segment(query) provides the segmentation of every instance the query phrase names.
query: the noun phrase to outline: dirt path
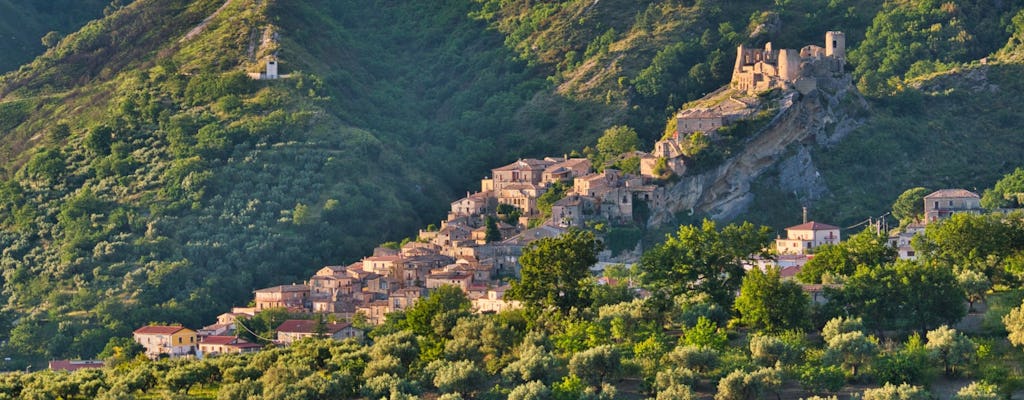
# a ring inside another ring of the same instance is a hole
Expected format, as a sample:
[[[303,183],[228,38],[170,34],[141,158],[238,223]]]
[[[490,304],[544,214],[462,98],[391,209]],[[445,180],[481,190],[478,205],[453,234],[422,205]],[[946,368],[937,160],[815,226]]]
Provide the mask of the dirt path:
[[[231,0],[226,0],[223,5],[216,10],[216,11],[206,18],[198,25],[188,32],[179,42],[184,42],[193,38],[202,32],[206,27],[210,21],[214,18],[231,3]]]

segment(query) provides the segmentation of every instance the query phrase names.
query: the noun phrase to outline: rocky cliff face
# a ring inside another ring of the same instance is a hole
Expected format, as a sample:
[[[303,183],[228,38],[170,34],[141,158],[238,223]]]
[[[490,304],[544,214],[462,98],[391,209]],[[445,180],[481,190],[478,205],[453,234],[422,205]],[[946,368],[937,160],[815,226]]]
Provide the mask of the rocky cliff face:
[[[750,191],[751,183],[773,166],[778,166],[781,184],[785,190],[794,192],[799,199],[814,200],[828,192],[827,184],[817,171],[809,149],[814,146],[830,146],[838,142],[863,122],[858,117],[867,107],[867,103],[855,88],[850,77],[819,80],[817,88],[802,94],[793,90],[780,99],[779,112],[770,122],[748,140],[741,151],[718,167],[697,175],[687,175],[668,187],[665,201],[652,209],[652,216],[648,222],[650,226],[674,223],[676,213],[703,215],[716,220],[732,220],[745,211],[754,197]]]

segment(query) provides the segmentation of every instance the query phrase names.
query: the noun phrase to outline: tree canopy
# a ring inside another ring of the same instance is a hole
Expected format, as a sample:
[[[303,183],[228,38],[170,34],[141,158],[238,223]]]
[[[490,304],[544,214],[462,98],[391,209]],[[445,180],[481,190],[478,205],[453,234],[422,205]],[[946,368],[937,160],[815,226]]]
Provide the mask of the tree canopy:
[[[778,268],[770,268],[766,271],[762,271],[758,268],[753,268],[747,272],[740,289],[740,295],[736,298],[735,309],[740,315],[740,320],[747,325],[770,332],[776,332],[793,329],[802,330],[809,326],[809,299],[800,286],[792,281],[781,282]]]
[[[668,235],[665,242],[652,248],[643,254],[638,266],[643,281],[656,291],[656,295],[671,298],[682,294],[691,295],[706,293],[717,303],[726,307],[732,307],[734,293],[740,288],[744,274],[743,261],[758,255],[766,256],[766,249],[772,238],[768,226],[757,227],[749,223],[739,225],[731,224],[719,230],[714,221],[704,220],[700,227],[687,225],[681,226],[675,235]]]
[[[586,278],[590,276],[589,268],[597,262],[597,254],[603,246],[590,231],[572,229],[556,238],[543,238],[530,243],[523,250],[520,260],[521,268],[520,279],[511,281],[511,288],[508,294],[511,298],[520,300],[530,307],[554,307],[564,312],[590,304]]]

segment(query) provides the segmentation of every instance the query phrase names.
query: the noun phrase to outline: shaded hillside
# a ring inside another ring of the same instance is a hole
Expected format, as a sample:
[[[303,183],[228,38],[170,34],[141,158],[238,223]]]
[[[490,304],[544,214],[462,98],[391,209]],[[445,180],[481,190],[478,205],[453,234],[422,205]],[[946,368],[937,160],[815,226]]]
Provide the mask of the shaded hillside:
[[[790,148],[780,164],[753,185],[754,200],[748,218],[780,227],[799,219],[801,206],[809,206],[812,217],[847,226],[889,211],[899,194],[912,187],[922,186],[932,189],[957,187],[981,191],[1015,168],[1024,157],[1024,142],[1019,133],[1024,126],[1024,110],[1017,101],[1024,86],[1020,53],[1024,19],[1019,3],[978,4],[966,2],[952,6],[929,8],[929,1],[893,4],[877,16],[868,33],[867,45],[859,44],[852,59],[868,59],[863,55],[882,53],[887,56],[869,58],[874,67],[857,65],[854,76],[862,90],[875,93],[863,125],[853,131],[841,143],[814,146],[809,153]],[[935,12],[958,14],[961,21],[948,24],[948,29],[923,29],[937,24]],[[818,177],[813,180],[792,179],[799,174]],[[984,65],[976,59],[992,53]]]
[[[105,0],[64,0],[32,1],[0,0],[0,55],[0,73],[15,69],[45,51],[41,38],[49,32],[55,31],[62,36],[75,31],[89,20],[102,17],[105,6],[109,6],[110,2]]]
[[[501,37],[470,17],[467,1],[449,1],[439,10],[389,2],[175,1],[141,0],[73,34],[31,64],[0,79],[0,142],[7,178],[0,186],[0,220],[5,311],[0,333],[16,363],[58,357],[92,357],[111,336],[125,336],[136,326],[154,320],[201,326],[232,305],[244,305],[254,288],[300,280],[322,265],[352,262],[382,241],[399,239],[440,218],[455,194],[473,188],[490,167],[518,157],[565,151],[589,142],[586,115],[604,115],[601,105],[579,104],[550,95],[544,77],[501,47]],[[256,82],[248,78],[276,50],[287,79]]]

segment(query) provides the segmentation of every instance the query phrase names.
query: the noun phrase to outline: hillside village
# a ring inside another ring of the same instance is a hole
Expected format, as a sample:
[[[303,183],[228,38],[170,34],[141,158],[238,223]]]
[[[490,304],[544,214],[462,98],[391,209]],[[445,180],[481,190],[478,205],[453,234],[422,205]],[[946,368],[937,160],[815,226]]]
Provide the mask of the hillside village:
[[[137,329],[133,336],[152,359],[163,355],[175,357],[258,351],[263,346],[239,338],[239,318],[250,318],[265,310],[283,309],[293,315],[310,315],[313,319],[290,319],[277,327],[274,343],[284,346],[305,337],[323,336],[339,340],[363,338],[364,331],[351,322],[358,320],[370,325],[382,324],[389,313],[404,310],[442,285],[453,285],[465,293],[478,313],[497,312],[521,306],[519,301],[504,299],[508,280],[518,274],[518,256],[526,245],[535,240],[557,236],[588,218],[607,218],[610,214],[626,220],[620,207],[606,215],[596,209],[584,214],[569,206],[563,214],[554,213],[542,226],[524,230],[523,225],[498,224],[502,240],[487,242],[485,219],[496,216],[499,204],[531,204],[530,197],[492,197],[493,190],[484,190],[453,202],[448,218],[439,231],[421,231],[419,240],[406,243],[398,249],[378,247],[373,255],[346,266],[324,266],[304,283],[275,286],[254,291],[253,307],[237,307],[219,316],[217,322],[197,330],[179,326],[150,325]],[[841,227],[808,220],[786,229],[786,236],[774,240],[774,258],[757,260],[745,268],[779,267],[782,279],[793,279],[821,245],[838,245],[842,240]],[[897,250],[900,259],[916,259],[910,243],[914,236],[923,233],[926,224],[948,218],[957,212],[982,213],[978,194],[962,189],[942,189],[924,197],[924,219],[892,232],[887,244]],[[543,160],[523,160],[492,170],[499,179],[483,179],[483,188],[497,187],[522,194],[516,187],[542,188],[555,181],[543,181],[550,173],[572,171],[567,165],[586,166],[586,159],[547,159]],[[611,193],[628,193],[626,199],[637,195],[623,189],[627,187],[584,185],[589,191],[567,195],[574,205]],[[802,288],[815,302],[824,302],[821,284],[803,284]],[[584,182],[608,175],[590,173],[573,179]],[[541,174],[526,174],[529,170],[540,171],[540,166],[546,166]],[[530,180],[532,176],[542,177],[537,184]],[[608,282],[607,278],[601,278],[599,284]],[[595,200],[594,207],[603,203]]]
[[[356,326],[383,324],[389,313],[405,310],[443,284],[455,286],[466,294],[476,312],[495,312],[522,307],[518,301],[505,299],[509,279],[519,276],[518,258],[525,246],[538,239],[557,237],[571,228],[585,228],[595,223],[622,225],[647,222],[638,220],[637,208],[660,207],[665,195],[664,167],[681,176],[686,170],[687,157],[682,141],[695,134],[713,137],[717,129],[753,115],[759,107],[751,97],[731,97],[713,108],[688,108],[677,113],[675,133],[656,143],[651,153],[635,152],[641,161],[639,175],[605,167],[598,172],[589,158],[563,156],[519,160],[491,170],[491,175],[480,180],[480,189],[452,202],[447,216],[438,229],[420,229],[416,238],[393,247],[377,247],[372,254],[352,264],[324,266],[306,281],[255,290],[250,307],[237,307],[219,316],[217,322],[195,331],[181,326],[146,326],[134,331],[134,338],[150,357],[254,352],[262,346],[239,338],[239,318],[250,318],[265,310],[282,309],[291,314],[320,317],[287,320],[275,329],[277,337],[262,339],[285,345],[304,337],[327,336],[337,339],[362,338],[363,330]],[[770,42],[762,50],[740,47],[730,90],[751,95],[778,88],[791,95],[815,90],[816,78],[843,73],[844,41],[842,32],[827,32],[825,48],[812,45],[799,50],[773,50]],[[786,236],[775,240],[773,259],[762,259],[746,268],[778,266],[784,279],[792,279],[820,245],[841,243],[840,227],[807,220],[806,209],[803,223],[786,228]],[[904,260],[916,258],[910,244],[912,237],[923,232],[925,223],[943,219],[957,212],[980,212],[979,195],[962,189],[939,190],[925,197],[925,220],[894,233],[889,242]],[[549,190],[565,190],[545,214],[538,202]],[[634,263],[636,257],[613,259],[610,251],[601,252],[595,271],[612,262]],[[805,291],[818,301],[822,285],[803,285]],[[272,60],[261,79],[268,79],[277,66]]]

